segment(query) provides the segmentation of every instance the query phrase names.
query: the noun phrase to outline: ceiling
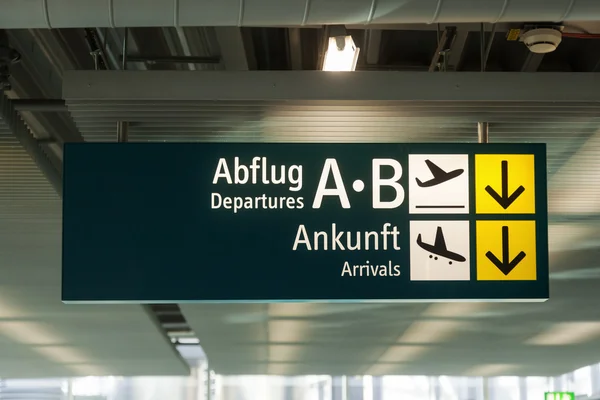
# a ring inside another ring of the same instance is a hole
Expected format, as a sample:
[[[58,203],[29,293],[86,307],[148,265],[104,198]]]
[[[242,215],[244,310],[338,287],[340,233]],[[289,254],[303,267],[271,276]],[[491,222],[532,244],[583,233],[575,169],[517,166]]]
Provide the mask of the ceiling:
[[[597,150],[599,143],[600,101],[558,101],[551,97],[544,101],[352,101],[323,99],[322,92],[334,99],[337,85],[324,78],[321,93],[309,87],[312,74],[254,76],[254,83],[226,85],[222,80],[241,82],[244,73],[172,77],[172,90],[159,96],[161,89],[144,83],[175,74],[147,73],[136,78],[109,73],[70,73],[65,76],[64,97],[74,121],[86,141],[114,141],[114,127],[119,119],[130,121],[129,141],[322,142],[476,142],[476,121],[488,121],[491,142],[547,142],[548,164],[552,286],[550,302],[539,304],[420,304],[398,305],[356,304],[184,305],[180,307],[209,357],[211,367],[221,374],[322,374],[525,375],[557,375],[599,361],[600,354],[594,350],[600,339],[600,324],[594,300],[600,272],[595,261],[600,254],[599,195]],[[510,86],[491,75],[475,97],[484,95],[488,90],[505,99],[525,84],[514,75]],[[546,344],[539,336],[567,329],[574,344]],[[265,82],[273,82],[290,100],[267,100],[280,96],[276,91],[256,95],[263,77]],[[368,77],[360,76],[347,85],[356,87],[355,95],[366,92]],[[292,81],[322,101],[293,100],[306,92],[290,90]],[[414,89],[425,96],[434,94],[418,83],[413,87],[403,86],[407,97]],[[401,87],[399,75],[384,75],[390,87]],[[206,101],[213,96],[209,82],[220,90],[220,97],[230,100]],[[387,97],[383,89],[373,89],[373,96]],[[237,92],[240,98],[255,97],[262,100],[232,100]],[[204,87],[203,93],[190,92],[187,87]],[[588,94],[575,86],[574,91],[584,99]],[[577,85],[565,75],[563,85]],[[571,99],[565,90],[557,98]],[[549,82],[561,75],[546,75]],[[541,93],[530,96],[544,98]]]
[[[600,102],[479,102],[411,104],[404,103],[342,102],[177,100],[177,91],[158,81],[147,85],[172,95],[172,99],[84,99],[65,95],[65,106],[43,112],[16,99],[60,99],[67,70],[94,70],[94,52],[99,69],[120,70],[124,29],[8,30],[10,44],[22,54],[22,62],[11,67],[12,89],[5,94],[16,101],[4,103],[0,132],[0,253],[3,274],[0,293],[0,377],[58,376],[100,374],[125,375],[187,374],[189,369],[168,338],[170,331],[191,329],[199,338],[216,372],[224,374],[335,374],[557,375],[600,360],[600,315],[595,307],[600,268],[597,264],[600,246],[598,162]],[[551,301],[538,304],[428,304],[372,305],[342,304],[184,305],[180,307],[120,305],[65,305],[60,302],[61,201],[47,177],[60,176],[64,141],[116,141],[116,121],[129,120],[129,141],[395,141],[463,142],[476,140],[475,122],[485,118],[490,124],[491,141],[548,142],[551,261]],[[127,69],[179,71],[316,70],[322,53],[323,30],[318,28],[189,28],[135,28],[128,30]],[[375,71],[436,71],[438,40],[447,26],[417,25],[364,30],[350,27],[356,42],[362,47],[357,70]],[[600,40],[566,37],[556,53],[532,56],[521,43],[504,40],[509,24],[497,24],[485,71],[511,71],[594,72],[600,68]],[[469,72],[481,70],[479,24],[452,24],[457,27],[447,71]],[[553,344],[541,335],[560,336],[560,329],[569,332],[574,344]],[[571,24],[570,32],[598,33],[597,24]],[[493,26],[486,23],[486,44]]]
[[[0,251],[2,274],[0,283],[0,375],[4,378],[103,375],[173,375],[186,374],[189,370],[187,363],[179,356],[164,333],[160,331],[153,319],[142,306],[65,306],[60,300],[61,270],[61,201],[51,185],[14,136],[12,131],[19,130],[24,134],[25,126],[6,100],[1,100],[3,113],[0,128]]]

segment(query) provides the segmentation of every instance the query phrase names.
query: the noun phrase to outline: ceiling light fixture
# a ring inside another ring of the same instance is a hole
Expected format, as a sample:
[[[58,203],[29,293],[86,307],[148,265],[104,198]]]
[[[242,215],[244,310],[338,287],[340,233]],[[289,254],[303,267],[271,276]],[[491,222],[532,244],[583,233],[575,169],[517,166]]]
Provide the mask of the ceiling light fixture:
[[[600,322],[591,321],[589,322],[573,322],[559,323],[554,325],[545,331],[529,339],[525,343],[530,345],[547,346],[573,345],[590,341],[600,336]]]
[[[323,67],[322,66],[323,71],[355,71],[357,62],[360,49],[355,44],[351,35],[348,34],[344,26],[331,26],[329,31],[327,49],[324,56]]]
[[[511,364],[484,364],[482,365],[477,365],[464,372],[464,376],[482,376],[486,377],[493,376],[499,376],[506,373],[512,369],[516,369],[516,366]]]

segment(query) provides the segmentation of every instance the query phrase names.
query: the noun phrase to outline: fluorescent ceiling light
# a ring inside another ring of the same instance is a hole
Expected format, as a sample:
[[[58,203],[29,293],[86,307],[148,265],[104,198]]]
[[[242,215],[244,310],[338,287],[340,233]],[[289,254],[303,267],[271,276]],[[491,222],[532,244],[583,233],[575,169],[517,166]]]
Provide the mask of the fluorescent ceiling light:
[[[293,362],[297,361],[305,350],[305,346],[293,345],[270,345],[268,348],[268,354],[269,362],[274,363],[286,363]]]
[[[401,363],[414,361],[415,359],[425,351],[429,349],[424,346],[390,346],[381,356],[377,362],[380,363]]]
[[[558,345],[568,345],[582,343],[593,339],[600,336],[600,322],[573,322],[571,323],[561,323],[553,326],[544,332],[537,335],[526,341],[526,344],[547,346]]]
[[[483,365],[479,365],[472,368],[464,373],[464,375],[469,376],[498,376],[506,373],[511,370],[515,368],[515,365],[507,364],[485,364]]]
[[[42,324],[31,321],[0,321],[0,334],[1,334],[17,342],[26,344],[37,345],[48,345],[59,344],[65,342],[59,337],[45,328]]]
[[[181,344],[191,345],[194,344],[199,344],[200,342],[198,338],[191,337],[185,338],[187,337],[181,337],[183,338],[179,338],[178,341]]]
[[[399,369],[403,367],[399,364],[375,364],[368,369],[367,374],[371,376],[383,376],[393,374],[398,374]]]
[[[40,347],[32,347],[35,351],[54,361],[59,363],[76,364],[89,362],[89,359],[78,349],[74,347],[70,346],[42,346]]]
[[[268,308],[269,316],[272,317],[284,318],[295,317],[306,317],[314,314],[318,312],[318,304],[314,303],[277,303],[273,304],[270,304]]]
[[[464,323],[456,320],[427,320],[423,321],[414,321],[399,338],[397,342],[403,344],[424,344],[439,343],[445,341],[455,333],[459,332]]]
[[[350,35],[340,36],[330,37],[328,41],[328,47],[324,57],[323,67],[323,71],[353,71],[355,70],[360,49],[356,47],[356,46]]]
[[[270,379],[274,376],[283,376],[290,375],[290,372],[294,370],[295,364],[285,363],[269,363],[268,367],[268,375]]]
[[[279,343],[291,343],[305,341],[309,331],[309,323],[301,320],[272,320],[268,322],[269,341]]]
[[[423,312],[422,316],[428,318],[445,318],[468,317],[474,317],[476,313],[487,307],[487,303],[471,302],[460,303],[436,303],[431,305]]]

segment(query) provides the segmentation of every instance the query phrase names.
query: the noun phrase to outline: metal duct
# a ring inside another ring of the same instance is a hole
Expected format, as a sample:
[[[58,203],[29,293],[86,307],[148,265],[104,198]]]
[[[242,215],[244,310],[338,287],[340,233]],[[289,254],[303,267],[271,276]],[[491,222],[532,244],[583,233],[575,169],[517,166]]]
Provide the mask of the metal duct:
[[[600,3],[596,0],[479,0],[475,1],[461,0],[217,0],[3,0],[0,21],[0,29],[33,28],[134,27],[207,26],[303,26],[330,24],[365,25],[371,24],[430,23],[509,22],[544,21],[591,21],[600,19]]]

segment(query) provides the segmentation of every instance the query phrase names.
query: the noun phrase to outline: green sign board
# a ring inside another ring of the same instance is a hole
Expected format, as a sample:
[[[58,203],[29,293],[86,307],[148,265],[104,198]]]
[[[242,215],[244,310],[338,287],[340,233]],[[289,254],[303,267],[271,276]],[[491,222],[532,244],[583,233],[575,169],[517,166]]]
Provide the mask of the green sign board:
[[[72,143],[65,145],[63,233],[63,300],[70,302],[201,302],[355,301],[544,300],[548,298],[548,263],[546,157],[544,144],[322,144],[244,143]]]
[[[546,392],[545,395],[545,400],[575,400],[575,393],[573,392]]]

